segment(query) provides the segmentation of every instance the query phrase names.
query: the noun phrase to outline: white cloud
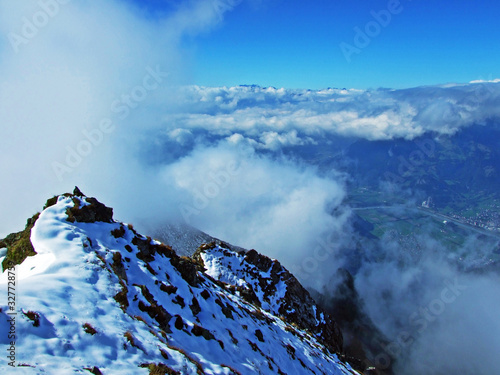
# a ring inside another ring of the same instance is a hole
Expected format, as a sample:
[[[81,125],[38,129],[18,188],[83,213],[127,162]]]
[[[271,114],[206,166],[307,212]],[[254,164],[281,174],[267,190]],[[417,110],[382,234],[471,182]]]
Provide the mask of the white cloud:
[[[294,142],[280,142],[285,147],[307,143],[311,141],[307,136],[322,138],[329,135],[365,138],[371,140],[384,140],[396,138],[412,139],[428,132],[451,134],[463,127],[499,118],[500,112],[497,104],[500,98],[500,85],[493,81],[473,84],[424,87],[402,90],[373,90],[369,91],[332,89],[315,91],[309,90],[289,90],[251,86],[208,88],[195,86],[183,88],[181,95],[193,104],[188,107],[190,111],[179,112],[168,117],[168,121],[179,127],[191,129],[209,129],[213,133],[228,137],[236,133],[266,145],[266,137],[271,134],[276,139],[284,140],[293,135]],[[269,146],[275,151],[280,145],[273,141]]]
[[[478,374],[490,374],[497,366],[496,354],[500,345],[500,326],[493,313],[500,310],[499,275],[495,272],[466,272],[467,266],[474,263],[474,258],[483,258],[476,253],[485,244],[474,236],[470,236],[459,251],[460,255],[452,254],[437,241],[429,236],[418,236],[419,256],[404,249],[387,235],[383,242],[381,252],[364,248],[360,270],[356,277],[356,287],[364,301],[366,310],[377,326],[387,336],[388,344],[376,344],[375,362],[382,366],[389,354],[395,361],[393,369],[397,374],[435,374],[464,372]],[[451,260],[463,256],[459,264]]]
[[[179,47],[181,36],[205,31],[219,22],[226,8],[214,7],[215,1],[205,0],[185,2],[178,10],[159,19],[151,20],[131,6],[129,2],[114,0],[103,2],[60,1],[42,2],[35,0],[18,1],[0,0],[0,31],[5,37],[0,44],[0,74],[2,78],[0,89],[0,136],[4,140],[0,165],[0,172],[4,179],[0,201],[0,210],[3,214],[0,233],[4,234],[19,229],[45,198],[59,192],[68,191],[76,184],[93,186],[100,185],[91,181],[110,165],[116,164],[113,158],[120,158],[113,149],[115,138],[140,138],[141,131],[159,123],[160,113],[148,110],[154,105],[161,103],[163,111],[174,104],[171,88],[185,80],[183,53]],[[105,137],[100,144],[60,181],[52,166],[54,162],[64,163],[68,156],[67,146],[76,149],[79,144],[88,141],[81,131],[99,128],[101,121],[108,118],[113,120],[115,131]],[[156,90],[146,92],[148,96],[135,101],[145,78],[149,68],[171,74]],[[114,170],[101,174],[108,177],[114,174]],[[42,3],[51,3],[52,8],[41,7]],[[106,180],[99,183],[106,187]],[[129,143],[132,152],[135,147]]]
[[[265,132],[261,135],[260,140],[264,145],[264,147],[273,151],[277,151],[284,147],[302,145],[306,142],[297,136],[297,131],[295,130],[289,131],[291,132],[280,134],[273,131]]]
[[[189,142],[193,140],[193,135],[191,131],[186,129],[174,129],[168,133],[169,138],[183,146]]]
[[[162,172],[163,180],[175,186],[177,207],[187,222],[213,235],[246,248],[254,248],[278,258],[289,266],[300,261],[307,250],[319,238],[336,229],[339,224],[331,215],[331,211],[340,205],[345,195],[344,186],[332,178],[319,176],[314,168],[298,165],[284,159],[276,160],[259,155],[250,147],[241,145],[235,146],[222,141],[218,145],[205,148],[199,147],[189,155],[163,168]]]

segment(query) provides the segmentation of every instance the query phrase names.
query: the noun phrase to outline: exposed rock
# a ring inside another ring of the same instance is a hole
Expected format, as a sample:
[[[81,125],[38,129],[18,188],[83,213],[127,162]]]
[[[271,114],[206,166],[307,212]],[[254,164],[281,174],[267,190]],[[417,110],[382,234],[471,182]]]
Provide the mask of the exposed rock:
[[[120,279],[125,279],[123,280],[127,281],[127,276],[125,268],[123,264],[122,259],[121,253],[117,252],[113,253],[113,262],[111,265],[112,268],[115,273]]]
[[[124,236],[125,234],[125,229],[123,225],[121,225],[120,228],[112,230],[111,233],[115,238],[120,238]]]
[[[98,201],[97,199],[93,198],[86,197],[85,200],[87,204],[82,204],[82,200],[76,196],[73,198],[74,206],[70,208],[66,212],[68,216],[68,221],[73,222],[91,223],[98,222],[102,222],[113,223],[113,209],[106,206]]]
[[[191,331],[195,336],[201,336],[207,340],[215,340],[215,336],[208,330],[196,324],[195,323]]]
[[[287,271],[282,277],[286,280],[287,287],[287,291],[279,312],[289,321],[296,323],[299,327],[307,330],[318,336],[325,345],[335,352],[340,354],[343,350],[343,337],[340,328],[337,323],[333,320],[329,314],[325,312],[318,306],[314,310],[313,306],[316,306],[316,302],[312,298],[309,293],[298,281],[298,280]]]
[[[232,315],[233,310],[229,307],[229,305],[224,304],[221,300],[217,298],[214,302],[220,306],[222,311],[226,318],[230,319],[234,319],[233,314]]]
[[[249,263],[255,265],[259,270],[263,272],[267,272],[273,265],[273,260],[266,256],[260,254],[255,250],[253,249],[248,251],[245,255],[244,260]]]
[[[121,291],[119,292],[113,297],[117,303],[121,306],[122,310],[125,312],[129,306],[129,303],[127,295],[128,295],[128,289],[127,287],[123,282]]]
[[[176,329],[181,330],[183,329],[185,325],[181,316],[177,315],[175,320],[174,325]]]
[[[82,197],[86,197],[85,196],[77,186],[76,185],[73,191],[73,195],[79,197],[84,198]]]
[[[143,285],[134,285],[135,286],[139,286],[143,295],[150,304],[149,306],[145,304],[141,301],[139,301],[138,306],[140,310],[147,313],[151,318],[156,320],[160,328],[166,332],[170,333],[172,332],[170,328],[169,323],[172,317],[166,310],[163,306],[158,304],[154,297],[147,288]]]
[[[9,234],[5,239],[0,240],[0,248],[7,248],[7,253],[5,258],[2,263],[2,273],[8,268],[21,264],[27,257],[37,255],[30,240],[31,231],[40,214],[38,213],[28,220],[25,228],[23,231]]]
[[[256,330],[255,333],[255,335],[259,341],[264,342],[264,339],[263,334],[261,330]]]
[[[378,330],[365,311],[364,303],[356,290],[353,277],[346,269],[340,268],[332,278],[335,280],[336,289],[332,290],[325,288],[320,292],[314,290],[310,290],[320,306],[332,316],[333,316],[341,328],[345,339],[344,352],[346,360],[355,368],[365,373],[376,374],[392,374],[391,366],[386,370],[373,369],[368,373],[366,369],[371,366],[379,352],[381,345],[385,346],[390,344],[389,340]]]
[[[169,294],[171,294],[176,293],[176,292],[178,288],[172,285],[166,285],[162,283],[161,282],[160,289],[160,290]]]
[[[199,284],[200,280],[198,276],[198,268],[194,261],[188,258],[183,257],[179,257],[176,255],[170,259],[173,266],[177,269],[183,278],[185,280],[192,286],[196,286]]]
[[[98,367],[95,366],[91,368],[86,368],[84,369],[95,375],[102,375],[102,373]]]
[[[137,246],[139,252],[137,255],[138,258],[146,262],[150,262],[154,260],[156,254],[160,254],[166,256],[164,257],[173,258],[177,257],[177,256],[171,247],[163,244],[159,244],[155,242],[149,237],[137,236],[137,235],[132,239],[132,243]]]
[[[28,312],[23,312],[24,315],[33,322],[33,326],[35,327],[39,327],[40,325],[40,316],[38,313],[31,311],[26,311]]]
[[[198,301],[195,297],[193,297],[192,302],[189,306],[193,314],[193,315],[197,316],[196,315],[201,312],[201,308]]]

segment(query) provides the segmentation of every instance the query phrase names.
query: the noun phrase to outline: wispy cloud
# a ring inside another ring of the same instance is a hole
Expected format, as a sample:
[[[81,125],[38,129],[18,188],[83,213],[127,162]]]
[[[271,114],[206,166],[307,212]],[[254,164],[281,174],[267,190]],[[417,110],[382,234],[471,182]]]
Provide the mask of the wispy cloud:
[[[184,52],[181,47],[182,36],[208,31],[237,3],[221,0],[196,0],[182,3],[177,10],[153,19],[137,9],[129,1],[113,0],[102,3],[58,0],[50,1],[30,0],[19,2],[0,0],[0,73],[3,77],[0,89],[0,135],[5,142],[0,163],[0,172],[7,183],[3,184],[0,211],[9,215],[8,221],[5,216],[0,231],[5,234],[20,227],[27,216],[50,194],[71,189],[71,185],[88,181],[105,169],[106,159],[116,157],[115,140],[130,132],[136,134],[157,121],[158,113],[149,113],[148,108],[154,103],[161,103],[164,110],[173,104],[171,88],[185,81],[186,76]],[[170,75],[144,98],[141,91],[148,69],[158,70]],[[62,176],[54,171],[54,163],[66,164],[70,149],[77,150],[80,145],[84,160]],[[101,129],[101,124],[111,121],[114,130],[111,135],[105,132],[102,140],[89,151],[86,134]]]
[[[366,311],[388,339],[390,343],[378,343],[373,361],[382,368],[391,363],[396,373],[407,374],[426,373],[430,374],[451,373],[462,371],[469,373],[488,374],[496,368],[496,353],[500,345],[498,337],[500,327],[490,313],[500,309],[498,284],[499,278],[497,272],[468,272],[463,270],[477,258],[483,258],[476,252],[486,244],[473,235],[469,237],[456,255],[430,236],[420,234],[417,238],[419,245],[419,253],[404,248],[393,239],[384,237],[382,248],[378,250],[365,248],[362,257],[361,266],[356,278],[356,286],[365,303]]]

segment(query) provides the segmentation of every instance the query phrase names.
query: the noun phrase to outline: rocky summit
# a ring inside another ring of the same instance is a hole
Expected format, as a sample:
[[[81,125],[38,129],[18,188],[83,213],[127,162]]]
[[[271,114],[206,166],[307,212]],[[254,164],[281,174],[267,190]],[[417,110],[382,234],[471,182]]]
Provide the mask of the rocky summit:
[[[57,196],[48,200],[42,212],[29,220],[25,230],[9,236],[0,242],[3,270],[0,280],[3,291],[12,286],[14,303],[0,302],[0,344],[8,349],[0,360],[0,373],[42,374],[358,374],[353,368],[342,360],[342,334],[333,319],[320,308],[292,274],[277,261],[261,255],[254,250],[246,251],[218,242],[202,244],[191,257],[179,256],[172,247],[138,233],[132,225],[114,221],[112,209],[75,189],[74,193]]]

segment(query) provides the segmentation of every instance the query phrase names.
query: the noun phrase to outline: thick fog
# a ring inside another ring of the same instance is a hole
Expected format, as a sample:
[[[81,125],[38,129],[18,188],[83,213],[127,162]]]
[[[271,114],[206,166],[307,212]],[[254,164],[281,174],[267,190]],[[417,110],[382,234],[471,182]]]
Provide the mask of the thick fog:
[[[437,374],[460,373],[488,374],[498,370],[496,355],[500,347],[500,327],[497,316],[500,309],[499,274],[486,268],[490,254],[481,254],[481,248],[492,249],[492,244],[471,235],[460,250],[453,253],[428,235],[416,237],[420,250],[418,254],[410,254],[395,240],[388,238],[382,241],[383,254],[365,246],[361,266],[355,277],[356,288],[364,302],[365,310],[376,325],[387,338],[387,342],[374,344],[377,351],[373,353],[373,362],[382,369],[391,363],[396,374]],[[483,266],[478,266],[479,259]]]

